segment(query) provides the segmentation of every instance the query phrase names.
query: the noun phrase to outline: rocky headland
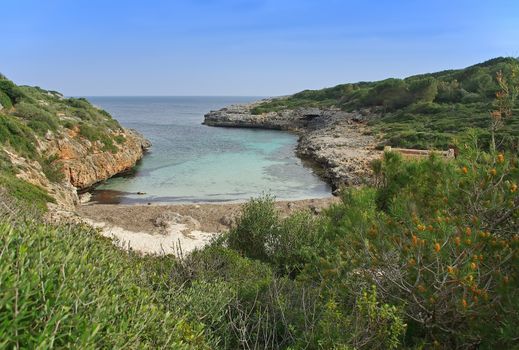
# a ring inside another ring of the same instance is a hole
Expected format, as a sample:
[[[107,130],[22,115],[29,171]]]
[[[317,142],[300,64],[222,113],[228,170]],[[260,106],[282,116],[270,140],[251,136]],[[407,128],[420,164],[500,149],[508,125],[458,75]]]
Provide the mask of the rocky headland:
[[[113,176],[131,169],[143,156],[146,151],[151,145],[143,136],[134,130],[121,128],[113,135],[123,137],[125,141],[122,145],[118,145],[114,151],[103,150],[103,145],[100,141],[92,142],[78,135],[78,131],[74,129],[57,134],[48,133],[45,138],[37,140],[37,147],[40,153],[54,157],[53,165],[62,175],[61,181],[51,181],[45,174],[40,163],[20,156],[13,152],[5,151],[14,165],[18,168],[17,177],[45,189],[56,201],[55,205],[49,202],[49,206],[56,209],[73,210],[79,203],[78,191],[85,190],[92,186]]]
[[[29,206],[39,203],[39,208],[46,207],[57,210],[74,210],[79,203],[78,191],[84,190],[101,181],[132,168],[151,145],[142,135],[135,131],[124,128],[107,112],[93,105],[84,98],[67,98],[58,92],[45,90],[38,87],[20,86],[0,75],[0,186],[18,200],[24,201]]]
[[[254,114],[252,109],[269,100],[262,100],[248,104],[234,105],[215,111],[211,111],[205,115],[204,124],[209,126],[274,129],[296,133],[299,137],[298,145],[295,152],[302,158],[317,166],[317,172],[335,189],[345,186],[359,185],[368,180],[371,174],[370,163],[373,159],[380,157],[380,151],[375,149],[376,142],[367,125],[368,121],[379,116],[377,109],[363,109],[352,112],[347,112],[331,107],[303,107],[259,114]]]

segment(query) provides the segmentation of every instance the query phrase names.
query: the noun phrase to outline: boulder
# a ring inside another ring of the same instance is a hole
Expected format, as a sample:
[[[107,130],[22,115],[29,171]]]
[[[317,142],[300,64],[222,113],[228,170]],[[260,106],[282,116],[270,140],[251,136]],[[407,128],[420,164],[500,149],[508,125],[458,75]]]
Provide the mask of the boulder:
[[[235,220],[234,219],[231,215],[225,215],[221,217],[219,221],[221,224],[229,227],[233,225]]]

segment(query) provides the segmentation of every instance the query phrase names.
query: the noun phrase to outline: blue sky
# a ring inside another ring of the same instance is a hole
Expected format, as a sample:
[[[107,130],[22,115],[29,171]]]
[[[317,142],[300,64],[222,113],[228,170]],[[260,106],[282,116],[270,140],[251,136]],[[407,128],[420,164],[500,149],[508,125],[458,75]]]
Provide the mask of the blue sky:
[[[314,89],[349,82],[407,76],[412,74],[466,66],[497,56],[519,56],[519,0],[378,0],[242,0],[145,1],[85,0],[0,0],[2,36],[0,48],[0,71],[17,83],[35,85],[73,95],[232,95],[267,96],[288,94],[309,88]]]

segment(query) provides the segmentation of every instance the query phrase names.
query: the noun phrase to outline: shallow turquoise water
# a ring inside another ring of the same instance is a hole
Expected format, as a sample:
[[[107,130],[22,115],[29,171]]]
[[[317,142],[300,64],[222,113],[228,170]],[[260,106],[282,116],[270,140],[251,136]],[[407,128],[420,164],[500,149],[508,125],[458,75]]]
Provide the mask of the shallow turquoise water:
[[[122,125],[140,131],[153,143],[152,149],[131,173],[109,179],[95,188],[92,200],[103,203],[172,202],[184,203],[245,200],[268,192],[279,199],[296,199],[325,197],[330,195],[330,188],[297,158],[294,153],[297,137],[286,132],[252,129],[218,128],[201,125],[204,113],[230,104],[250,101],[257,98],[232,97],[90,97],[91,102],[109,111]]]

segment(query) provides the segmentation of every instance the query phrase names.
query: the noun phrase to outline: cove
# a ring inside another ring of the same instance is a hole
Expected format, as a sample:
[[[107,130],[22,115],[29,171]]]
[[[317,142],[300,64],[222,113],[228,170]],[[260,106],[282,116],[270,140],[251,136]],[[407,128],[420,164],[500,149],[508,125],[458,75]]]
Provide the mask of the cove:
[[[290,200],[327,197],[331,195],[331,188],[325,183],[296,157],[294,150],[297,144],[297,136],[285,132],[269,130],[227,128],[218,128],[201,125],[204,113],[232,104],[249,102],[259,98],[253,97],[180,97],[88,97],[92,103],[108,111],[125,127],[136,129],[153,143],[151,150],[129,173],[112,178],[98,185],[93,191],[92,201],[107,204],[162,203],[196,203],[241,201],[267,193],[281,200]]]

